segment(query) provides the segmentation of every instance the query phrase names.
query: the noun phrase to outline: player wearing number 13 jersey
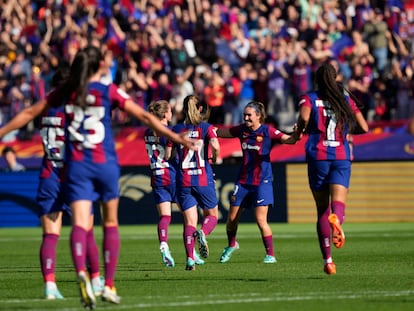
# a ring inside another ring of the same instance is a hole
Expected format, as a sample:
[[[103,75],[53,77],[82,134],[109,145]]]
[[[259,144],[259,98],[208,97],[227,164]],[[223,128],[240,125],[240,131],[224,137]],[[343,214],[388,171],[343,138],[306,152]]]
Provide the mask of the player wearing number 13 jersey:
[[[209,235],[217,225],[218,215],[218,203],[213,172],[208,156],[210,146],[212,150],[212,161],[215,162],[220,152],[220,147],[214,127],[211,124],[204,122],[204,116],[202,112],[203,107],[198,97],[190,95],[183,100],[183,112],[185,116],[185,122],[174,126],[173,130],[177,133],[184,133],[196,141],[196,150],[191,150],[183,146],[176,146],[179,163],[179,168],[177,172],[177,198],[183,213],[184,219],[184,241],[187,258],[186,270],[194,270],[195,266],[194,249],[195,237],[199,244],[200,255],[206,259],[208,256],[208,248],[205,236]],[[197,205],[203,210],[204,218],[201,229],[197,231],[198,216]],[[168,156],[171,152],[171,143],[167,151]]]

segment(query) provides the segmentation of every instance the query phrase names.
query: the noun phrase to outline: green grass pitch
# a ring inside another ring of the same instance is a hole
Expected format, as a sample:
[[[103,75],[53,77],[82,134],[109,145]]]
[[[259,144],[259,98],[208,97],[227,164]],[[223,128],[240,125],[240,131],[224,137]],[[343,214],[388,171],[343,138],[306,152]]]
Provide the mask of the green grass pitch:
[[[122,298],[121,304],[117,306],[98,301],[97,310],[202,310],[217,311],[226,310],[248,311],[299,310],[310,311],[333,310],[370,311],[393,310],[414,310],[414,223],[345,224],[346,244],[342,249],[333,249],[333,258],[337,266],[337,274],[330,276],[324,274],[314,224],[272,224],[277,264],[263,264],[264,248],[256,225],[242,223],[239,227],[238,239],[240,248],[228,263],[220,264],[218,260],[226,243],[225,228],[221,223],[208,238],[210,253],[205,265],[196,267],[196,271],[185,271],[185,256],[182,239],[182,225],[170,226],[170,248],[176,261],[175,268],[166,268],[161,262],[155,225],[139,226],[121,226],[121,254],[116,277],[116,286]],[[59,301],[44,301],[43,296],[43,286],[38,257],[41,234],[40,228],[0,228],[0,310],[82,310],[79,300],[75,275],[69,250],[69,227],[64,227],[59,244],[56,272],[58,287],[66,299]],[[98,226],[95,230],[98,243],[102,241],[102,231]]]

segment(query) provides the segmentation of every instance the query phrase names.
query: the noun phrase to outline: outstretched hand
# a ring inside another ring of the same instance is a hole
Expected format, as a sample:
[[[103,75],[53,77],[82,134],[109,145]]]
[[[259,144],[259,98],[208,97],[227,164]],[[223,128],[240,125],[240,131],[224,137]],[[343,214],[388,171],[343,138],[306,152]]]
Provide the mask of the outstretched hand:
[[[182,132],[184,133],[180,133],[179,135],[181,139],[180,145],[181,144],[185,147],[191,150],[196,150],[197,148],[197,144],[196,146],[197,141],[189,137],[188,136],[187,132]]]

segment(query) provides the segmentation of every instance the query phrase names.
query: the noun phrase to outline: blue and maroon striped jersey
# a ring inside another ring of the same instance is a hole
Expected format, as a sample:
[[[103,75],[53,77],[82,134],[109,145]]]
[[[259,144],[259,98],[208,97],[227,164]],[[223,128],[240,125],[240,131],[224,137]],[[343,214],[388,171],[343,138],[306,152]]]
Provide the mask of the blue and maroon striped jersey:
[[[54,89],[47,95],[46,99],[48,102],[48,109],[41,115],[40,124],[40,135],[41,135],[44,154],[42,161],[42,165],[41,169],[40,178],[49,178],[53,171],[61,177],[61,171],[63,164],[65,149],[65,118],[64,107],[61,100],[60,89]]]
[[[309,137],[306,143],[306,156],[307,160],[350,160],[350,151],[346,136],[349,130],[345,124],[342,131],[338,128],[336,118],[328,102],[319,98],[317,91],[313,91],[299,97],[299,106],[305,106],[311,108],[311,114],[307,129]],[[352,111],[356,114],[359,110],[354,101],[349,97],[344,95],[351,107]]]
[[[147,129],[144,134],[144,139],[148,156],[149,157],[151,173],[151,186],[153,187],[168,186],[175,182],[176,174],[176,164],[173,164],[174,160],[169,161],[165,160],[165,152],[168,141],[166,137],[161,136],[157,136],[152,129]]]
[[[200,125],[178,124],[173,127],[173,131],[180,133],[187,132],[189,137],[197,141],[197,150],[189,150],[181,145],[177,146],[177,152],[179,164],[179,168],[177,172],[177,186],[185,187],[198,186],[207,186],[209,181],[213,181],[213,171],[208,159],[209,145],[209,141],[214,138],[218,137],[212,125],[203,121]]]
[[[118,108],[123,109],[125,101],[131,97],[114,84],[105,85],[99,82],[93,82],[88,84],[88,94],[86,99],[88,106],[85,110],[73,103],[73,94],[69,101],[65,106],[65,110],[68,123],[67,132],[68,130],[67,146],[67,160],[79,162],[100,163],[117,162],[117,158],[111,124],[111,113],[113,109]]]
[[[244,123],[240,125],[236,126],[229,129],[232,136],[239,138],[243,154],[243,163],[240,169],[238,177],[238,182],[247,185],[259,185],[267,180],[268,182],[272,182],[272,169],[270,161],[270,154],[272,146],[272,140],[280,140],[283,135],[283,133],[276,129],[268,125],[262,125],[255,131],[250,130]]]

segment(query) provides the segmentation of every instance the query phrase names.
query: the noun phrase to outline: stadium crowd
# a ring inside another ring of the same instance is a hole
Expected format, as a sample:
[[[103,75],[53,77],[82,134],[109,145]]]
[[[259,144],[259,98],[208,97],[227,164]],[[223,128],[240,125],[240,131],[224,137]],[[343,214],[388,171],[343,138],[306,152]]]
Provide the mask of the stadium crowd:
[[[211,108],[210,123],[232,125],[240,123],[243,107],[253,99],[264,102],[269,120],[281,129],[291,127],[295,121],[298,108],[296,102],[299,96],[313,87],[312,73],[322,62],[329,61],[337,68],[342,82],[360,101],[363,113],[368,121],[408,119],[414,112],[414,1],[392,0],[232,0],[122,0],[118,1],[106,0],[0,0],[0,127],[19,111],[43,98],[51,88],[51,78],[62,62],[70,62],[78,50],[89,42],[101,47],[110,65],[112,75],[108,79],[118,84],[144,108],[152,101],[163,99],[169,101],[173,107],[174,123],[182,119],[182,101],[187,95],[196,94]],[[30,124],[18,132],[14,132],[3,138],[4,142],[30,138],[36,128],[35,124]],[[137,125],[122,112],[114,111],[113,125]]]

